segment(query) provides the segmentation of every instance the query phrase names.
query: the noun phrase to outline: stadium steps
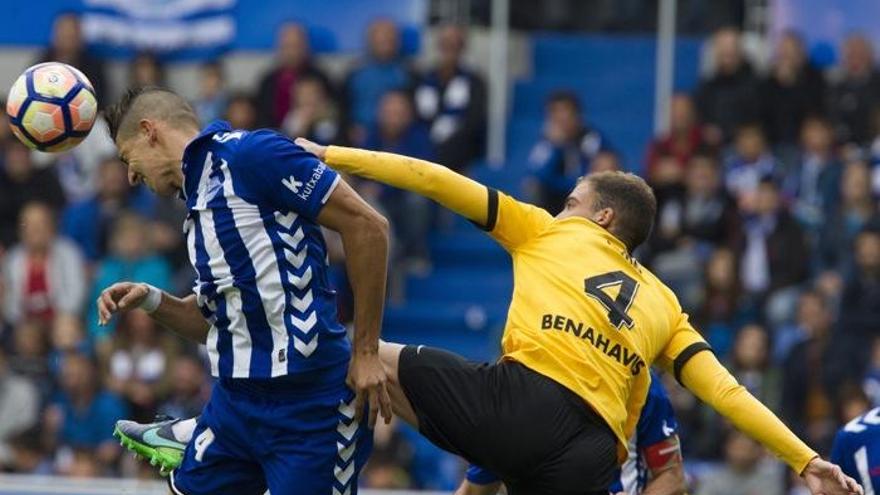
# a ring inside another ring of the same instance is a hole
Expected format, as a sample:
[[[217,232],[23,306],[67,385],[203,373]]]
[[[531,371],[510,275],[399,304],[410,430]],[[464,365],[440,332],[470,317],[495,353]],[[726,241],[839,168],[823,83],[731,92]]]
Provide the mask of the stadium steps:
[[[479,267],[493,276],[499,272],[508,273],[510,269],[510,256],[501,248],[485,233],[471,226],[469,230],[457,230],[433,234],[430,245],[433,261],[436,269],[441,270],[445,273],[454,273],[453,270],[463,267]],[[410,294],[414,290],[418,291],[423,286],[434,282],[426,279],[423,283],[414,282],[410,284]],[[444,275],[438,273],[441,280]]]
[[[545,98],[558,88],[572,90],[580,97],[585,107],[588,120],[604,132],[623,156],[626,168],[640,171],[645,147],[652,134],[655,60],[655,39],[651,37],[622,37],[539,34],[534,37],[533,50],[535,72],[532,78],[515,82],[512,114],[516,122],[509,134],[511,145],[511,159],[519,161],[526,157],[529,148],[526,129],[540,129]],[[689,91],[696,85],[701,40],[681,37],[676,44],[675,88]],[[534,142],[536,134],[531,134],[530,144]]]

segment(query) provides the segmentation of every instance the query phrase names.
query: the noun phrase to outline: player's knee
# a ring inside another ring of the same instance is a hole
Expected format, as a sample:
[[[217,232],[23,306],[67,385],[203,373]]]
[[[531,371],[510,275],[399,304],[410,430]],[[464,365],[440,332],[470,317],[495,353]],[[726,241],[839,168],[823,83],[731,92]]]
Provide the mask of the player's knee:
[[[398,365],[400,354],[404,346],[400,344],[380,341],[379,350],[379,357],[385,372],[389,379],[395,382],[398,382]]]

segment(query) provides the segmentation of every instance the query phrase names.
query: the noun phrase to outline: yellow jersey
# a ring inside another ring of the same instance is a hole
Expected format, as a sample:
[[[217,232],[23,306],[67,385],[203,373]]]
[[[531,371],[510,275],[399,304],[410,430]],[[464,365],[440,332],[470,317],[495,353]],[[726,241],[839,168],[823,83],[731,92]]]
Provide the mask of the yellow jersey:
[[[682,384],[800,473],[817,454],[793,434],[775,415],[743,388],[717,360],[699,333],[692,327],[672,291],[629,255],[623,243],[602,227],[584,217],[554,218],[542,209],[510,198],[437,164],[401,155],[330,146],[324,159],[337,170],[367,178],[424,195],[480,225],[512,255],[514,288],[502,342],[503,359],[512,359],[560,383],[577,394],[605,420],[618,439],[620,461],[625,458],[627,441],[634,431],[650,382],[649,367],[655,363],[674,373]]]
[[[512,359],[562,384],[583,398],[609,425],[619,440],[621,457],[634,431],[651,379],[648,369],[655,361],[671,371],[676,358],[686,349],[708,349],[701,336],[688,322],[671,290],[630,256],[624,244],[605,229],[583,217],[556,219],[540,208],[516,201],[507,195],[492,191],[490,203],[497,204],[496,218],[488,218],[489,233],[510,253],[513,263],[514,288],[502,342],[503,359]]]

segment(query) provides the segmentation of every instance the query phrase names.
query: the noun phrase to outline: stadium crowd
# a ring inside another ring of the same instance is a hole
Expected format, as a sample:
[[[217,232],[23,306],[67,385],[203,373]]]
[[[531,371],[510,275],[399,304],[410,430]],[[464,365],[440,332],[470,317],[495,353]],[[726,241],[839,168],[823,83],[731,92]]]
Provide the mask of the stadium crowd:
[[[838,65],[816,65],[795,32],[780,37],[765,71],[756,70],[745,54],[738,31],[725,28],[709,38],[714,68],[691,94],[674,95],[668,132],[649,143],[643,164],[629,164],[654,186],[659,204],[655,233],[637,256],[676,291],[684,307],[738,379],[820,452],[827,454],[837,427],[873,406],[880,406],[880,225],[876,200],[880,191],[880,76],[869,40],[854,34],[840,46]],[[0,464],[6,471],[77,476],[152,476],[151,468],[126,458],[110,434],[117,418],[152,419],[157,413],[177,417],[198,415],[211,385],[200,351],[157,326],[144,313],[132,312],[105,327],[98,326],[93,302],[101,288],[121,279],[143,281],[176,293],[188,293],[192,277],[181,236],[182,206],[130,185],[100,122],[87,141],[70,153],[58,156],[30,153],[0,121],[0,250],[2,254],[2,325],[0,341]],[[269,127],[324,143],[346,144],[428,158],[464,172],[484,153],[487,95],[483,77],[462,62],[467,32],[451,25],[438,30],[435,62],[420,71],[401,53],[400,33],[393,23],[379,19],[368,28],[368,49],[341,80],[331,79],[311,53],[305,28],[286,24],[278,33],[274,66],[256,81],[254,95],[228,89],[221,63],[207,63],[200,68],[200,95],[191,103],[205,122],[222,117],[238,128]],[[536,136],[522,193],[554,214],[581,174],[622,168],[616,149],[572,93],[560,91],[547,97],[544,136]],[[785,493],[790,483],[780,465],[767,459],[759,446],[730,428],[666,376],[681,427],[686,461],[710,461],[712,473],[695,489],[698,494]],[[361,482],[367,486],[448,488],[462,472],[460,463],[443,455],[422,455],[414,434],[381,425],[376,433],[376,453]],[[424,198],[368,183],[355,183],[360,193],[389,217],[394,228],[394,273],[425,273],[432,269],[427,237],[438,222]],[[108,91],[104,65],[84,48],[75,16],[58,18],[51,45],[40,59],[73,63],[89,76],[105,105]],[[146,52],[130,62],[129,85],[163,85],[165,73],[159,60]],[[350,313],[340,244],[328,234],[344,320]]]

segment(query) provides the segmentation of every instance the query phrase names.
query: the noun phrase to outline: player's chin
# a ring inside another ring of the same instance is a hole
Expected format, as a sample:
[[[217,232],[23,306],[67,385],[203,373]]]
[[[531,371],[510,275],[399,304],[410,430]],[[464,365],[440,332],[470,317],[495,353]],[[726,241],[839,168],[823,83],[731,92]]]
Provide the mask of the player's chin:
[[[156,183],[147,182],[147,186],[156,194],[163,197],[173,197],[178,193],[178,189],[170,183],[165,182],[161,181],[154,182]]]

